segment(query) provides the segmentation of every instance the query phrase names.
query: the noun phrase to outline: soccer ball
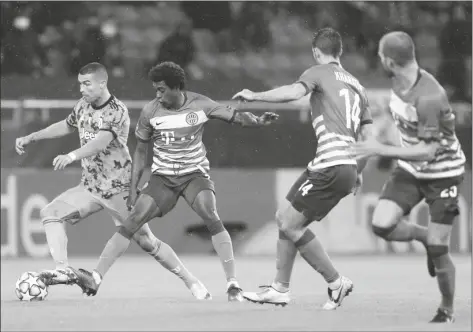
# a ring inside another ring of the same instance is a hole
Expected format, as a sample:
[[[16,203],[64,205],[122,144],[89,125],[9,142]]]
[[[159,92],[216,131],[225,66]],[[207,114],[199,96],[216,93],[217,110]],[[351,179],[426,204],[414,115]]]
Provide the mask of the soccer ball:
[[[19,278],[16,283],[15,292],[18,298],[23,301],[42,301],[47,297],[48,293],[48,288],[45,284],[40,278],[38,272],[24,272]]]

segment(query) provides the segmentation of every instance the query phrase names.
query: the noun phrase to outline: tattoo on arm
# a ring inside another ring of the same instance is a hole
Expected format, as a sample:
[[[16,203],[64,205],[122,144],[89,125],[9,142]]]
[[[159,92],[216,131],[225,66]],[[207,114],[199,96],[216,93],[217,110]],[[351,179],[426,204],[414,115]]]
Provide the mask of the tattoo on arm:
[[[244,127],[256,127],[261,126],[263,125],[261,121],[260,117],[257,116],[250,112],[237,112],[235,115],[233,122],[238,124]]]

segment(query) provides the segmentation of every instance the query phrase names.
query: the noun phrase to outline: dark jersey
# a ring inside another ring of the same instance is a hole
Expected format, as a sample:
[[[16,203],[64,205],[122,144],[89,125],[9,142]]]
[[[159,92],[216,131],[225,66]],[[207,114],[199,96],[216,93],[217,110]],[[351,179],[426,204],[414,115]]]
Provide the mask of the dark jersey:
[[[368,101],[365,90],[358,80],[336,63],[317,65],[310,68],[303,73],[298,82],[302,83],[310,94],[310,101],[312,121],[312,125],[315,131],[317,142],[317,149],[315,157],[308,165],[309,171],[345,164],[357,165],[356,160],[349,155],[349,143],[355,142],[358,137],[360,126],[372,122]]]

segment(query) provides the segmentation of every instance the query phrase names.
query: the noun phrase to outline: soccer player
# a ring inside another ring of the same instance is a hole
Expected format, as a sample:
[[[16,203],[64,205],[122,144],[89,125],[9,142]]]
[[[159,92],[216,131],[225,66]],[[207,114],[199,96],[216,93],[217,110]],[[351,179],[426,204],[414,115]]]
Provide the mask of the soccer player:
[[[104,249],[97,267],[92,273],[83,269],[76,270],[79,285],[84,288],[89,295],[95,295],[104,276],[112,265],[128,248],[130,240],[138,229],[153,218],[164,216],[173,209],[181,195],[193,210],[202,218],[212,237],[212,242],[223,266],[227,281],[228,301],[243,301],[242,291],[237,281],[231,237],[225,228],[217,212],[214,184],[209,175],[209,163],[202,140],[204,124],[211,119],[219,119],[229,123],[235,123],[243,126],[254,127],[269,125],[279,117],[269,111],[258,117],[248,112],[236,112],[235,108],[219,104],[205,96],[185,90],[185,74],[183,68],[172,62],[164,62],[150,69],[149,76],[156,91],[156,98],[146,105],[143,110],[136,128],[137,145],[134,155],[130,199],[134,206],[130,215],[117,232],[109,241]],[[138,180],[146,166],[148,143],[153,143],[154,152],[151,178],[148,185],[138,197],[137,188]]]
[[[387,146],[374,141],[355,144],[356,155],[365,157],[375,155],[389,157],[398,159],[398,165],[385,185],[379,201],[375,209],[372,222],[374,233],[387,241],[407,241],[418,240],[426,246],[428,254],[429,272],[432,277],[437,276],[438,285],[442,296],[440,306],[431,322],[441,323],[454,321],[453,312],[455,281],[455,268],[449,253],[450,237],[455,217],[459,214],[458,201],[458,188],[463,178],[465,157],[455,133],[455,118],[445,91],[433,76],[418,66],[415,56],[415,47],[412,39],[407,33],[396,31],[383,36],[379,44],[379,56],[384,69],[392,80],[390,110],[400,134],[401,146]],[[423,198],[428,203],[431,218],[428,228],[412,223],[407,223],[403,219]]]
[[[78,159],[82,162],[82,176],[81,183],[58,196],[40,211],[51,254],[56,264],[56,270],[43,271],[41,275],[47,284],[74,284],[74,275],[69,268],[67,252],[67,238],[64,222],[74,225],[84,218],[104,209],[110,214],[117,226],[121,225],[130,213],[127,207],[131,177],[131,158],[126,144],[128,137],[130,122],[127,107],[108,91],[107,84],[108,76],[105,67],[98,63],[91,63],[80,69],[78,76],[82,97],[67,118],[44,129],[16,140],[16,151],[23,155],[26,146],[36,141],[64,136],[78,129],[81,147],[65,155],[59,155],[53,160],[54,170],[60,170]],[[167,269],[181,278],[196,298],[201,299],[208,297],[208,292],[201,282],[187,270],[170,246],[156,238],[147,225],[137,230],[134,239],[141,248],[152,256]]]
[[[246,292],[242,295],[248,300],[253,302],[285,305],[290,302],[289,284],[297,251],[316,271],[320,273],[328,284],[329,299],[323,307],[327,310],[333,310],[340,306],[343,300],[354,288],[351,280],[339,274],[318,239],[308,226],[313,220],[321,221],[339,201],[357,188],[361,182],[360,174],[363,164],[357,169],[357,161],[350,156],[348,144],[369,136],[372,121],[365,89],[356,78],[343,69],[339,62],[342,51],[342,39],[338,32],[330,28],[325,28],[317,31],[314,35],[312,43],[312,51],[316,64],[304,72],[297,82],[268,91],[256,93],[246,89],[236,94],[233,98],[249,101],[261,101],[279,103],[296,101],[309,94],[312,123],[316,138],[314,143],[315,157],[289,191],[286,204],[275,213],[279,229],[279,238],[277,243],[276,276],[271,286],[264,286],[261,292]]]

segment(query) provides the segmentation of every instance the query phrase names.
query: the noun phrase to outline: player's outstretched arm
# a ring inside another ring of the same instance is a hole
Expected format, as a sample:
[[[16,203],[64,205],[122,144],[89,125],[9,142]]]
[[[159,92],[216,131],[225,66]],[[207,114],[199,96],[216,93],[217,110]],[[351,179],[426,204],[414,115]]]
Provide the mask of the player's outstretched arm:
[[[105,149],[115,137],[113,133],[109,131],[100,130],[94,139],[93,139],[78,149],[71,152],[66,155],[60,155],[55,158],[53,162],[54,170],[59,170],[64,168],[68,165],[76,160],[79,160],[93,156],[94,156]]]
[[[64,136],[68,134],[74,132],[75,128],[69,125],[66,120],[62,120],[51,125],[39,131],[34,132],[27,136],[18,138],[16,140],[16,147],[15,145],[16,150],[20,155],[24,153],[24,147],[33,142],[42,140],[46,139],[50,139]]]
[[[233,119],[233,123],[239,124],[244,127],[260,127],[269,125],[276,121],[279,117],[279,115],[275,113],[269,112],[265,112],[262,116],[257,116],[250,112],[237,112]]]
[[[360,142],[364,142],[368,141],[373,140],[375,139],[373,133],[373,125],[370,123],[366,123],[368,124],[361,125],[360,132],[358,137],[358,141]],[[369,157],[363,157],[358,159],[357,160],[357,170],[358,174],[361,174],[367,163]]]
[[[429,161],[435,158],[436,152],[440,148],[440,144],[436,142],[429,143],[422,141],[415,146],[407,147],[394,146],[382,144],[375,140],[371,140],[366,142],[360,142],[353,145],[354,154],[358,159],[373,156],[380,156],[410,161]]]
[[[296,83],[289,85],[282,86],[274,89],[262,92],[253,92],[247,89],[242,90],[233,96],[232,99],[237,99],[249,101],[257,101],[277,103],[281,103],[294,101],[299,99],[303,97],[307,94],[307,90],[305,86],[300,82],[296,82]]]

